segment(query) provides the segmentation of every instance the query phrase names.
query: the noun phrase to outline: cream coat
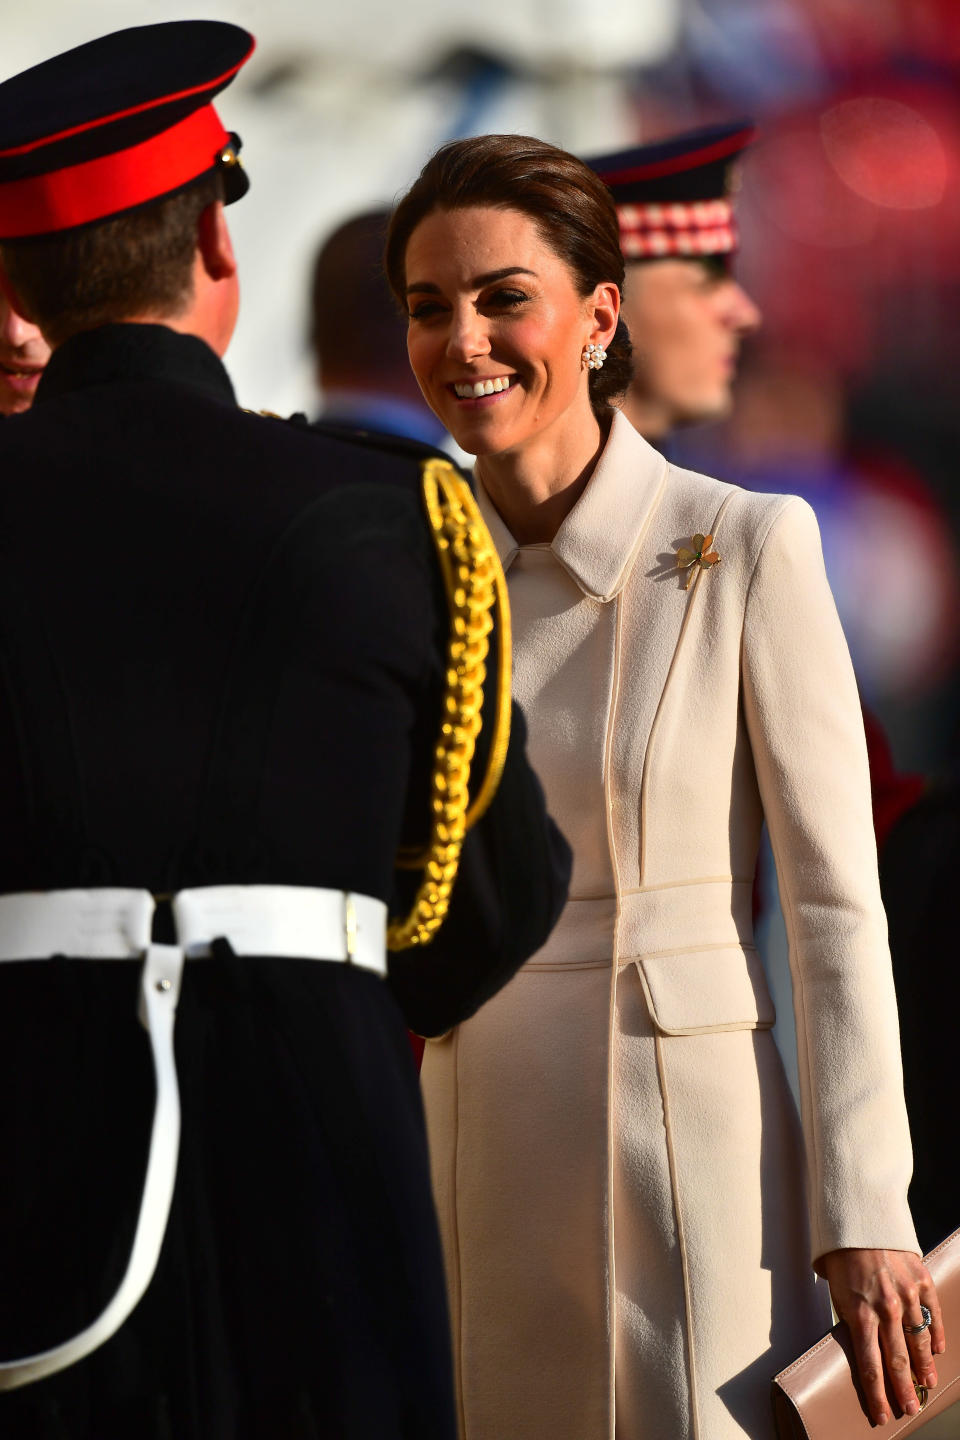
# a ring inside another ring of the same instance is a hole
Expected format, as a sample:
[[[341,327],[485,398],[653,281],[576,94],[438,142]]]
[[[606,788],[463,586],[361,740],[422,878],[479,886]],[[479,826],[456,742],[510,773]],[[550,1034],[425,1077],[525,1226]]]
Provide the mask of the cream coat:
[[[516,635],[515,692],[529,714],[532,755],[556,818],[576,843],[572,897],[551,940],[473,1020],[427,1047],[423,1075],[437,1200],[448,1266],[463,1440],[719,1440],[769,1436],[768,1378],[830,1323],[827,1299],[810,1260],[841,1245],[917,1249],[905,1197],[911,1159],[900,1077],[896,1012],[876,872],[866,756],[856,687],[822,565],[816,519],[799,499],[755,494],[670,466],[618,415],[593,478],[551,546],[519,549],[485,496],[485,512],[508,574]],[[771,833],[790,938],[803,1113],[802,1135],[770,1029],[775,1014],[751,936],[751,887],[763,815]],[[682,587],[675,550],[697,532],[712,532],[723,562]]]

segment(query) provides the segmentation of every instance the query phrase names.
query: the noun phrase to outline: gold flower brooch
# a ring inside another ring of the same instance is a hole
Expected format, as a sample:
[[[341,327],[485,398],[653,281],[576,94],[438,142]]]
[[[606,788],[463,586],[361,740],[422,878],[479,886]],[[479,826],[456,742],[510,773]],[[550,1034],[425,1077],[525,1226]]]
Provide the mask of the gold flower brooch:
[[[679,547],[677,551],[677,564],[679,569],[687,571],[685,589],[689,589],[696,567],[707,569],[720,563],[721,556],[715,551],[709,551],[714,537],[710,534],[705,535],[697,533],[691,537],[691,548]]]

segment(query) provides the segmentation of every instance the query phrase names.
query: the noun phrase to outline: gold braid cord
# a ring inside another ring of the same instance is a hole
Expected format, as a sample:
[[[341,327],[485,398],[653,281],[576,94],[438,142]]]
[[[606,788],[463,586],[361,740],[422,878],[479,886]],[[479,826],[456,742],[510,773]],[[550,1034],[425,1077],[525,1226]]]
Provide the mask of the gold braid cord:
[[[421,479],[423,495],[451,612],[442,721],[431,782],[431,834],[424,852],[401,852],[397,862],[403,868],[423,868],[424,874],[409,916],[389,922],[387,948],[398,950],[428,943],[445,919],[466,833],[480,819],[494,797],[501,778],[509,742],[511,705],[511,641],[509,607],[504,574],[494,545],[468,485],[447,460],[433,459],[423,461]],[[481,728],[487,660],[495,611],[498,619],[498,670],[493,701],[492,740],[486,773],[471,805],[469,785],[476,740]]]

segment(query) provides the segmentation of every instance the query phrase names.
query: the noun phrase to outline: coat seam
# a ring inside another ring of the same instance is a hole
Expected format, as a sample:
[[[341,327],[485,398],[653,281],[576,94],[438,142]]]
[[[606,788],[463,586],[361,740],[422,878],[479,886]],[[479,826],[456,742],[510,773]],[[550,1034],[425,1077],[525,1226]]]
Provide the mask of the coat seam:
[[[704,574],[703,569],[699,569],[690,594],[665,680],[660,695],[645,749],[640,788],[640,842],[639,873],[642,890],[646,871],[647,853],[647,823],[650,762],[665,704]],[[715,516],[711,533],[715,536],[718,530],[725,510],[731,501],[735,492],[731,492],[723,499]]]
[[[801,1099],[807,1101],[815,1173],[807,1176],[808,1191],[807,1204],[811,1244],[815,1257],[821,1253],[819,1198],[819,1181],[823,1171],[823,1151],[817,1107],[814,1100],[813,1065],[804,980],[798,954],[799,935],[794,900],[787,882],[787,872],[781,865],[778,845],[768,824],[767,829],[774,860],[779,894],[783,910],[788,943],[788,957],[795,1016],[799,1013],[802,1017],[802,1025],[797,1025],[797,1052],[798,1064],[802,1070]],[[791,507],[796,497],[789,497],[772,518],[761,539],[744,602],[743,638],[741,644],[741,677],[745,668],[747,612],[766,544],[776,526]],[[801,1113],[802,1124],[807,1123]]]
[[[625,889],[621,892],[623,896],[657,892],[695,886],[713,884],[725,884],[734,885],[753,884],[753,877],[738,877],[731,875],[716,875],[687,879],[662,882]]]
[[[609,970],[611,967],[608,959],[594,961],[546,962],[528,962],[521,973],[565,973],[575,971]]]
[[[467,1440],[464,1373],[463,1332],[463,1258],[460,1234],[459,1216],[461,1127],[460,1121],[460,1036],[458,1028],[453,1035],[454,1055],[453,1059],[454,1093],[454,1109],[456,1129],[454,1149],[454,1202],[451,1208],[454,1233],[454,1252],[456,1256],[456,1314],[451,1313],[451,1319],[454,1328],[453,1345],[458,1375],[457,1394],[458,1423],[461,1440]],[[451,1299],[451,1312],[455,1309]]]
[[[804,979],[799,961],[797,920],[793,901],[785,881],[785,873],[780,863],[778,850],[768,826],[768,831],[787,931],[789,968],[795,1001],[794,1009],[802,1014],[802,1027],[798,1026],[797,1041],[798,1060],[802,1063],[809,1114],[816,1173],[808,1176],[808,1212],[814,1258],[825,1252],[818,1248],[821,1242],[819,1204],[815,1202],[815,1188],[819,1197],[820,1178],[823,1172],[822,1146],[813,1079],[810,1028],[808,1020]],[[802,1028],[802,1055],[799,1031]],[[818,1235],[814,1241],[814,1229]]]
[[[688,1379],[688,1391],[691,1414],[690,1440],[701,1440],[696,1372],[696,1355],[693,1329],[692,1298],[682,1209],[673,1140],[669,1097],[662,1035],[655,1034],[655,1049],[664,1115],[664,1126],[673,1205],[681,1267],[684,1300]]]
[[[661,1034],[655,1034],[655,1049],[664,1115],[664,1123],[673,1206],[680,1255],[684,1297],[689,1401],[691,1409],[691,1440],[700,1440],[696,1374],[689,1273],[670,1119],[670,1110]],[[645,748],[640,787],[640,842],[639,869],[640,889],[644,888],[647,860],[647,824],[651,761],[666,700],[694,609],[704,572],[699,568],[692,592],[689,597]],[[735,492],[731,492],[724,497],[716,513],[711,532],[717,535],[723,515]],[[614,970],[616,975],[618,957],[615,952]]]
[[[624,603],[619,593],[615,598],[614,662],[606,733],[604,739],[604,802],[608,844],[613,874],[616,903],[608,1006],[606,1112],[607,1227],[608,1265],[607,1290],[607,1321],[609,1333],[608,1392],[608,1438],[614,1440],[616,1423],[616,1369],[617,1315],[614,1144],[611,1097],[615,1080],[614,1072],[617,966],[621,904],[621,879],[617,851],[612,799],[612,774],[614,738],[619,697]]]
[[[624,964],[630,964],[649,959],[655,959],[679,955],[704,953],[723,950],[732,950],[756,953],[757,947],[754,942],[744,942],[737,940],[690,944],[689,945],[658,950],[643,950],[625,958]]]
[[[776,510],[765,529],[757,547],[757,553],[744,599],[744,618],[749,607],[751,595],[758,571],[764,548],[773,530],[784,515],[799,498],[795,496],[786,496],[783,503]]]

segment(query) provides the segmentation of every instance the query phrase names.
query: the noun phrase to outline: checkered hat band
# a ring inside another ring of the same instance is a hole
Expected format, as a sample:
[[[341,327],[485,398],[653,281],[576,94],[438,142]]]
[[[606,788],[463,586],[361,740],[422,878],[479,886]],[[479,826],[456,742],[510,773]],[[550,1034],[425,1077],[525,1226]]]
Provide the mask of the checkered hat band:
[[[624,255],[630,258],[670,255],[693,256],[730,253],[737,248],[738,237],[730,200],[722,200],[688,203],[624,205],[618,206],[621,246]]]

